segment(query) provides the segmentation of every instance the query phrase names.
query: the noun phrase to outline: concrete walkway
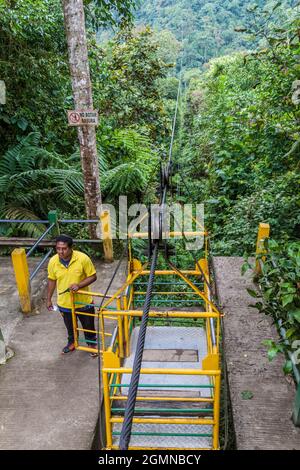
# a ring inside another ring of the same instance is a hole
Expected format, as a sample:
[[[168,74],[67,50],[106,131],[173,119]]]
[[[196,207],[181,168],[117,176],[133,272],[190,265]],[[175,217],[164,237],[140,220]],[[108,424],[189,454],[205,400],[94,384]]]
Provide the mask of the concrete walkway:
[[[266,347],[262,345],[262,340],[279,338],[277,332],[270,319],[249,306],[254,300],[246,291],[247,286],[254,289],[250,273],[241,277],[241,267],[243,263],[243,258],[217,257],[214,261],[221,305],[223,305],[225,329],[225,344],[231,397],[237,445],[237,449],[288,449],[300,449],[300,428],[295,428],[291,420],[292,408],[295,395],[295,389],[294,384],[288,382],[282,371],[283,357],[279,356],[270,363],[268,359]],[[253,393],[253,399],[243,399],[242,394],[245,390]]]
[[[15,352],[15,356],[4,365],[0,366],[0,449],[90,449],[93,441],[99,409],[97,375],[98,362],[87,353],[79,351],[63,356],[59,353],[66,342],[65,328],[59,313],[50,313],[44,307],[40,309],[40,314],[24,318],[20,312],[10,260],[1,258],[0,263],[0,322],[7,343]],[[276,338],[277,334],[269,319],[248,306],[253,300],[246,291],[246,287],[253,287],[250,275],[242,277],[240,273],[243,258],[215,258],[216,275],[219,288],[220,300],[224,308],[226,352],[237,445],[237,449],[300,449],[300,429],[293,427],[291,415],[295,391],[293,384],[289,383],[282,373],[283,357],[278,357],[272,362],[268,361],[266,349],[262,344],[263,339]],[[112,264],[96,263],[99,278],[92,289],[103,293],[116,266],[116,262]],[[45,293],[46,272],[42,271],[35,282],[34,289],[41,299]],[[125,280],[126,263],[124,262],[110,292],[115,291]],[[244,391],[251,391],[254,398],[246,400],[241,396]]]
[[[0,257],[0,325],[4,338],[7,345],[15,328],[22,318],[18,294],[16,287],[15,278],[10,257]],[[40,270],[34,279],[31,286],[33,305],[39,312],[39,305],[41,297],[41,293],[45,288],[47,280],[46,277],[46,271],[45,268]],[[31,273],[39,262],[41,258],[29,258],[29,269]]]
[[[43,307],[38,315],[23,318],[16,306],[6,311],[6,322],[8,326],[11,320],[15,324],[9,328],[9,345],[15,352],[15,356],[4,365],[0,366],[0,449],[50,449],[90,449],[93,441],[99,409],[97,376],[98,372],[98,360],[90,357],[88,353],[77,351],[63,356],[60,351],[66,343],[66,332],[60,313],[49,312]],[[98,279],[92,288],[103,293],[118,262],[110,264],[96,263]],[[110,292],[114,291],[124,282],[126,263],[122,263],[119,273],[114,282]],[[9,267],[7,267],[5,280],[7,288],[0,297],[8,305],[11,294],[11,284],[9,280]],[[0,275],[2,284],[2,271]],[[1,314],[5,318],[5,312]],[[41,290],[40,294],[46,293]]]

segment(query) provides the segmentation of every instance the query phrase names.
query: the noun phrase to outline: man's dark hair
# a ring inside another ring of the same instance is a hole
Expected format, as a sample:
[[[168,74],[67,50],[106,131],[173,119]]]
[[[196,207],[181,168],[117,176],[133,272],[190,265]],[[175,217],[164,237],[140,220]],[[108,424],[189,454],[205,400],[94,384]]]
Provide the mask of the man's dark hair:
[[[57,236],[56,239],[56,243],[61,242],[65,243],[69,246],[67,247],[72,247],[73,245],[73,240],[70,236],[66,235],[62,235],[64,234]]]

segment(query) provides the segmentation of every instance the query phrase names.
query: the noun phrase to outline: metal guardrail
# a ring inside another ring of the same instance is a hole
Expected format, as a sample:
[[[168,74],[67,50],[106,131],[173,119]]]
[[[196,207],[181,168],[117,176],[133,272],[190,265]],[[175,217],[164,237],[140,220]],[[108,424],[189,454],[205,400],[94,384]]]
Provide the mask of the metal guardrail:
[[[35,220],[25,219],[0,219],[0,223],[23,223],[42,224],[46,224],[50,223],[49,220],[39,220],[33,219]],[[99,220],[95,219],[57,219],[58,224],[59,223],[99,223]]]
[[[109,211],[104,210],[99,219],[58,219],[56,211],[49,211],[47,220],[19,219],[0,219],[0,224],[24,224],[28,223],[33,224],[40,224],[49,225],[42,234],[37,240],[29,239],[28,245],[26,239],[21,240],[25,243],[18,244],[22,248],[15,248],[12,253],[12,259],[20,301],[22,313],[31,313],[31,283],[40,270],[44,265],[52,253],[56,242],[52,240],[45,240],[47,236],[53,231],[55,235],[60,234],[59,224],[90,223],[102,223],[102,240],[91,240],[87,239],[81,240],[73,240],[77,243],[99,243],[103,242],[104,255],[105,261],[113,261],[113,249],[111,233],[111,224]],[[29,271],[28,258],[39,248],[44,248],[46,247],[50,248],[30,275]],[[16,246],[19,240],[0,237],[0,246]],[[29,243],[30,247],[26,253],[24,246],[28,246]]]
[[[39,238],[36,242],[30,249],[27,253],[26,255],[27,259],[36,249],[39,245],[40,243],[47,235],[55,226],[55,222],[48,227],[48,228]]]
[[[35,269],[34,270],[30,276],[30,282],[32,281],[40,269],[42,267],[53,252],[53,249],[51,248],[42,259]]]
[[[48,224],[49,222],[49,220],[38,220],[20,219],[0,219],[0,223],[23,223],[40,224]]]

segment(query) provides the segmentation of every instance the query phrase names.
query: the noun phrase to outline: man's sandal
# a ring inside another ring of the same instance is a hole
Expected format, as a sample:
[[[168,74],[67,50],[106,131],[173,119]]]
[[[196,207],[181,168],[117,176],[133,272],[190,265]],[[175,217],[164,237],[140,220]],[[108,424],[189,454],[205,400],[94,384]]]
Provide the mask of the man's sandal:
[[[63,348],[62,353],[62,354],[66,354],[75,350],[75,346],[74,343],[69,343]]]

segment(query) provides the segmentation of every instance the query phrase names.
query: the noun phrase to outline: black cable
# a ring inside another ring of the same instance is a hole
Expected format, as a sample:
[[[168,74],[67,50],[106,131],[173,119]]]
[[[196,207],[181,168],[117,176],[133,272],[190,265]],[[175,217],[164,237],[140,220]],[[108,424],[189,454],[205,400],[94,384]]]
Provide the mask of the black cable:
[[[100,352],[100,311],[105,300],[109,290],[120,267],[122,261],[126,251],[128,247],[128,241],[127,239],[124,245],[123,251],[121,255],[117,265],[104,294],[104,295],[98,308],[98,312],[97,319],[98,317],[97,332],[97,347]],[[99,446],[101,450],[105,447],[102,438],[102,431],[101,408],[103,399],[102,395],[101,378],[101,357],[99,352],[98,357],[98,375],[99,397]],[[105,346],[103,344],[103,349]]]
[[[180,72],[180,77],[178,85],[176,104],[172,127],[172,131],[168,161],[166,166],[161,165],[160,204],[158,218],[159,230],[158,239],[154,241],[152,254],[150,271],[145,302],[144,304],[143,311],[135,356],[133,365],[130,385],[128,395],[120,438],[119,445],[120,450],[127,450],[130,442],[132,425],[139,380],[148,320],[155,274],[155,270],[157,261],[159,243],[162,238],[162,231],[166,198],[169,184],[169,178],[171,170],[171,162],[176,123],[181,84],[182,59],[181,61]]]
[[[143,313],[140,328],[134,360],[128,396],[120,438],[119,446],[120,450],[127,450],[130,442],[132,425],[138,388],[141,367],[145,340],[148,320],[155,274],[155,270],[158,256],[158,241],[154,244],[154,248],[151,263],[149,279],[147,289],[146,297],[143,309]]]

